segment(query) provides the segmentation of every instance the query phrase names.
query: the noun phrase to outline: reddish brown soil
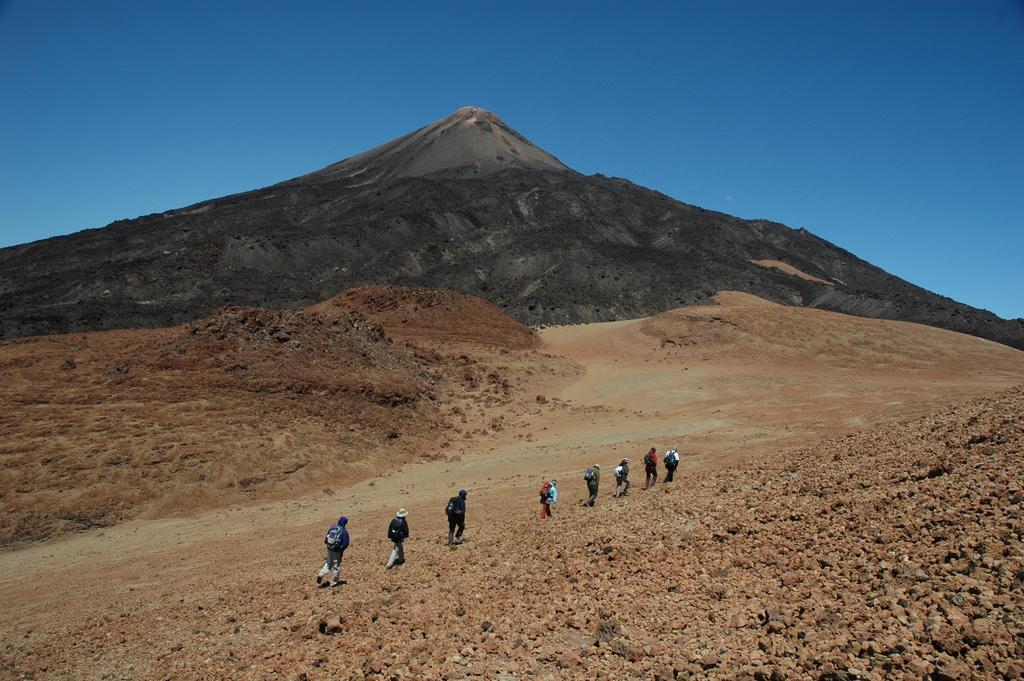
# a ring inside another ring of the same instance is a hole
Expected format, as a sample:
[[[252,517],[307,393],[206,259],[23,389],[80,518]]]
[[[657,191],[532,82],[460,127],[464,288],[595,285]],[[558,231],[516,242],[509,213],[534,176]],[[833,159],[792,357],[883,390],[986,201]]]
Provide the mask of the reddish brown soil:
[[[530,349],[539,346],[539,337],[530,328],[506,315],[493,304],[480,298],[458,294],[448,290],[389,286],[364,286],[347,291],[311,309],[327,311],[340,307],[360,310],[371,316],[384,327],[389,336],[397,340],[438,341],[446,343],[459,342],[511,349]]]
[[[500,368],[502,346],[525,347],[537,344],[535,334],[482,301],[447,292],[378,289],[361,289],[346,298],[380,318],[380,322],[334,298],[313,310],[281,311],[234,307],[180,328],[106,332],[14,340],[0,344],[1,453],[6,464],[0,474],[0,545],[30,541],[65,532],[106,526],[140,514],[159,516],[349,484],[400,463],[437,456],[437,449],[464,428],[465,401],[493,406],[508,401],[516,381]],[[487,347],[458,349],[428,342],[447,325],[460,329],[456,337],[486,339]],[[423,332],[426,342],[416,347],[394,344],[381,323],[397,338]]]
[[[399,438],[358,450],[359,461],[330,470],[319,458],[301,470],[337,471],[302,487],[274,481],[254,485],[255,499],[203,496],[213,483],[189,481],[190,512],[142,497],[143,517],[0,552],[0,674],[16,678],[596,679],[641,678],[1019,678],[1024,623],[1023,388],[1024,354],[993,343],[930,328],[777,306],[746,296],[722,293],[719,306],[687,308],[646,320],[546,329],[537,350],[486,346],[431,335],[390,343],[358,312],[332,337],[335,313],[232,310],[190,330],[58,337],[1,345],[4,399],[21,417],[3,416],[5,458],[34,466],[40,490],[76,490],[74,473],[91,482],[77,498],[150,489],[142,472],[110,487],[88,467],[89,450],[52,432],[68,411],[81,424],[96,419],[90,443],[129,442],[137,423],[168,423],[165,438],[219,442],[213,460],[265,470],[236,452],[248,436],[222,415],[259,413],[298,451],[327,431],[315,409],[362,399],[353,423],[380,408],[380,426],[402,428]],[[634,495],[611,500],[611,467],[623,454],[637,459],[651,445],[679,444],[684,456],[677,483],[641,493],[634,465]],[[338,589],[316,589],[324,529],[341,512],[351,517],[352,542]],[[398,505],[411,509],[407,565],[386,573],[384,528]],[[444,501],[460,486],[470,489],[467,542],[452,551],[445,546]],[[561,501],[551,522],[539,523],[534,492],[542,477],[560,479]],[[605,469],[598,508],[581,508],[581,467],[597,461]],[[402,384],[412,400],[385,408],[379,381]],[[61,451],[68,471],[53,481],[41,457]],[[126,353],[146,359],[108,376],[112,360]],[[4,480],[5,501],[34,498]],[[162,489],[176,486],[183,469],[164,472]],[[348,370],[303,372],[329,360]],[[276,341],[277,328],[314,328]],[[222,370],[241,360],[250,374]],[[58,368],[68,355],[77,358],[75,370]],[[81,385],[62,377],[84,369]],[[437,449],[409,447],[415,437]],[[294,357],[280,354],[297,339]]]

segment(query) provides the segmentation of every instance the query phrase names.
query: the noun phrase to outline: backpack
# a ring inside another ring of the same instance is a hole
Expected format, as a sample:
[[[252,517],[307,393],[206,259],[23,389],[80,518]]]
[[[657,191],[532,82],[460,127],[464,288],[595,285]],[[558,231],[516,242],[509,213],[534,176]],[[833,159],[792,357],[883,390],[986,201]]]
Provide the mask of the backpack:
[[[675,449],[671,449],[665,456],[665,463],[670,466],[674,466],[678,464],[679,458],[678,453]]]
[[[551,492],[551,486],[549,481],[545,481],[540,491],[540,501],[544,502],[549,500]]]
[[[404,538],[402,532],[403,522],[396,522],[394,519],[390,525],[389,523],[388,532],[388,539],[394,542],[401,542]]]
[[[445,511],[446,515],[450,516],[456,513],[456,503],[457,497],[451,497],[446,506]]]
[[[328,549],[335,551],[341,550],[342,546],[343,529],[340,525],[335,525],[330,527],[326,534],[325,541]]]
[[[592,468],[587,468],[584,472],[583,476],[585,481],[592,481],[594,478],[594,473]]]
[[[624,470],[622,466],[620,465],[621,466],[617,466],[614,470],[614,474],[617,479],[622,479],[624,476]]]

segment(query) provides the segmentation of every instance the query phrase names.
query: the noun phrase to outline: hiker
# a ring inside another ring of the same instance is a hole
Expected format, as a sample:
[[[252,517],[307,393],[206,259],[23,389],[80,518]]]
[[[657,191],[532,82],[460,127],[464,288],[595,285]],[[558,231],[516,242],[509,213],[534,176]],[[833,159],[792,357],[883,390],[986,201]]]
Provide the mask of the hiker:
[[[643,488],[645,490],[653,487],[657,480],[657,457],[655,448],[653,446],[644,457],[643,460],[645,467],[645,484]]]
[[[393,544],[393,548],[386,569],[390,569],[397,565],[405,563],[403,543],[409,536],[409,526],[406,519],[408,512],[405,508],[400,508],[388,526],[387,536]]]
[[[448,542],[448,546],[451,546],[462,543],[462,537],[465,527],[465,520],[467,491],[463,489],[459,491],[457,496],[451,497],[447,503],[445,511],[447,515],[449,528]]]
[[[554,510],[557,503],[558,492],[557,485],[557,480],[550,480],[550,498],[549,507],[552,512]]]
[[[666,483],[673,482],[674,474],[679,462],[679,455],[676,447],[672,447],[665,455],[663,459],[665,468],[667,472],[665,480]]]
[[[551,512],[552,498],[552,485],[551,481],[544,481],[539,493],[540,501],[540,520],[552,516]]]
[[[595,464],[585,470],[583,476],[588,488],[589,497],[583,504],[592,508],[595,505],[598,494],[600,474],[600,464]]]
[[[614,497],[618,497],[625,496],[628,492],[630,484],[628,478],[629,469],[628,471],[629,459],[624,457],[618,466],[614,469],[614,473],[616,481],[616,485]]]
[[[324,578],[329,572],[331,575],[330,587],[340,586],[340,573],[343,554],[349,545],[349,535],[346,528],[348,520],[346,516],[341,516],[336,523],[327,530],[325,537],[327,556],[323,565],[316,577],[316,582],[319,586]]]

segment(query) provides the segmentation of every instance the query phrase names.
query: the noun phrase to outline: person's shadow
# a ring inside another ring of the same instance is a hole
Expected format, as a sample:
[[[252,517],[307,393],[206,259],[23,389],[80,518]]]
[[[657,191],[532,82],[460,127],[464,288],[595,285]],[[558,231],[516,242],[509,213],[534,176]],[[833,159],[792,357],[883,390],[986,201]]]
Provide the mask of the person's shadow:
[[[320,589],[327,589],[332,588],[329,582],[324,581],[317,587]],[[347,581],[342,579],[338,582],[337,586],[339,587],[347,584]]]

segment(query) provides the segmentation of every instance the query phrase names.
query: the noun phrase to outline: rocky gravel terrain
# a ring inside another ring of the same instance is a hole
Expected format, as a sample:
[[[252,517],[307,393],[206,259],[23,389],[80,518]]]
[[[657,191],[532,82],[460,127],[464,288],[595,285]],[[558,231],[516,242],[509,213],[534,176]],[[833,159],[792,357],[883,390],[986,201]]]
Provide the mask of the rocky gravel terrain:
[[[689,470],[686,455],[676,482],[638,490],[621,499],[611,499],[610,453],[597,508],[580,507],[583,482],[563,477],[561,498],[552,520],[538,521],[532,479],[504,484],[502,491],[471,495],[467,542],[451,551],[444,544],[441,520],[412,518],[406,565],[384,572],[386,516],[372,519],[380,528],[357,529],[338,589],[318,589],[313,581],[320,527],[309,528],[309,536],[274,540],[273,551],[294,553],[277,574],[237,565],[239,579],[212,594],[168,591],[144,610],[131,607],[138,595],[119,588],[110,608],[72,619],[52,612],[50,637],[22,629],[2,642],[2,669],[12,678],[552,679],[691,678],[754,679],[953,679],[1022,678],[1024,669],[1024,386],[902,422],[715,470]],[[266,561],[255,551],[251,568]]]

